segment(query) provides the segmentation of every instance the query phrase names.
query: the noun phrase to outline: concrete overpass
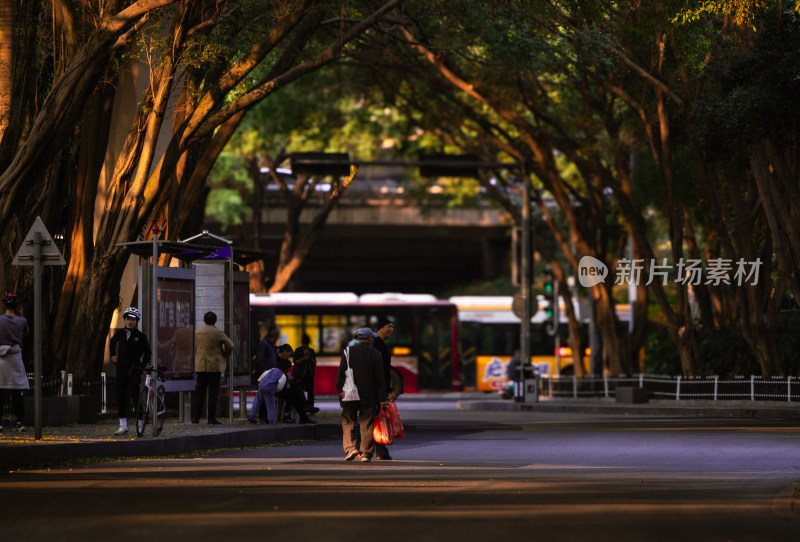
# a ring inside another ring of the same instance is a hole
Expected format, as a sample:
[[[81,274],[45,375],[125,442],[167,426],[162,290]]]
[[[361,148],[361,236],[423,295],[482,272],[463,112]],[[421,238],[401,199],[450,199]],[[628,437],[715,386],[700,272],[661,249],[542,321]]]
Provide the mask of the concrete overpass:
[[[366,172],[350,185],[329,218],[322,234],[308,258],[295,275],[289,289],[295,291],[352,291],[358,293],[391,291],[415,293],[436,291],[453,284],[509,276],[511,219],[506,213],[491,206],[488,198],[478,199],[474,207],[447,208],[434,183],[422,194],[411,194],[402,183],[391,180],[385,169],[379,173]],[[283,200],[277,192],[270,190],[269,207],[262,214],[264,238],[262,246],[271,252],[278,249],[286,220],[286,211],[281,207]],[[316,202],[312,201],[301,218],[305,222],[310,221],[316,206],[326,194],[321,190]]]

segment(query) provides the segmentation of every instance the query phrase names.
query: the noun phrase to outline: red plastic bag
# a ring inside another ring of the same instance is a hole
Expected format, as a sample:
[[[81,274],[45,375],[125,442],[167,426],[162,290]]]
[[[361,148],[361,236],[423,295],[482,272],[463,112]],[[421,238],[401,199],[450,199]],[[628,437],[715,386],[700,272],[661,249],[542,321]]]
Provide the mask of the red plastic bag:
[[[390,401],[387,409],[387,413],[391,422],[393,430],[393,436],[396,438],[404,438],[404,430],[403,423],[401,418],[395,401]]]
[[[374,419],[373,437],[377,443],[385,445],[391,445],[394,439],[394,430],[390,419],[386,409],[382,408],[381,409]]]

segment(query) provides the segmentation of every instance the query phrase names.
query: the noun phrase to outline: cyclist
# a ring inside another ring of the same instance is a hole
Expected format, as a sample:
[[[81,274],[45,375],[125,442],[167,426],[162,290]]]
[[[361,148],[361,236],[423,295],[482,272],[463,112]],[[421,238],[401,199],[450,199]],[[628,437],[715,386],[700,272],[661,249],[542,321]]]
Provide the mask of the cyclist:
[[[142,369],[151,359],[151,349],[147,338],[137,327],[141,317],[140,311],[134,307],[130,307],[123,312],[124,328],[117,330],[110,340],[109,344],[111,360],[116,365],[116,373],[119,427],[114,435],[128,435],[127,421],[129,397],[137,398],[139,393],[139,386],[141,379]]]

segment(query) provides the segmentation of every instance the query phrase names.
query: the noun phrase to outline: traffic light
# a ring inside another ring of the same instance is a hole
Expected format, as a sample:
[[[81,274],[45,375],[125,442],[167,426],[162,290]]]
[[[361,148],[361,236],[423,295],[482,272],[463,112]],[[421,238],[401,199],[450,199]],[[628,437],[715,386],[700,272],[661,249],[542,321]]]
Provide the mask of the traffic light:
[[[545,298],[547,302],[546,313],[548,318],[552,318],[554,313],[554,306],[557,301],[554,297],[554,278],[551,267],[547,265],[544,270],[544,288]]]
[[[548,320],[546,330],[549,335],[553,336],[557,333],[559,321],[558,306],[559,300],[558,285],[554,277],[551,266],[547,265],[544,270],[544,282],[545,298],[547,305],[545,310]]]

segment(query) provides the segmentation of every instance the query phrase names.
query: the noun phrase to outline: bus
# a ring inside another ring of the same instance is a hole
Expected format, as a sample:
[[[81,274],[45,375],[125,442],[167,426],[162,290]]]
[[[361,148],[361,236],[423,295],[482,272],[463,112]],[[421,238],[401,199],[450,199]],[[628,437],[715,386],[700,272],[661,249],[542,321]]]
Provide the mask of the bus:
[[[343,350],[352,340],[354,331],[362,327],[374,327],[379,318],[385,317],[395,323],[393,336],[386,341],[392,355],[393,381],[400,378],[405,393],[415,393],[427,391],[459,391],[461,387],[461,374],[457,352],[457,311],[455,305],[426,294],[377,293],[357,295],[353,293],[287,293],[250,294],[250,327],[260,339],[264,337],[268,328],[274,324],[281,330],[280,344],[288,343],[294,348],[300,346],[303,335],[307,335],[317,354],[315,393],[319,395],[336,395],[336,375]]]
[[[448,299],[457,307],[458,312],[461,361],[465,387],[482,391],[502,391],[509,387],[510,382],[507,376],[507,366],[513,355],[520,347],[520,320],[512,310],[513,296],[456,296]],[[574,373],[572,352],[567,345],[568,328],[562,301],[558,331],[554,337],[547,333],[546,324],[549,320],[544,310],[546,303],[543,296],[538,296],[538,309],[533,315],[531,323],[531,361],[541,375],[569,375]],[[623,322],[629,320],[629,305],[617,305],[617,314]],[[589,345],[588,320],[582,322],[582,345]],[[586,348],[583,355],[584,369],[588,373],[590,349]]]

